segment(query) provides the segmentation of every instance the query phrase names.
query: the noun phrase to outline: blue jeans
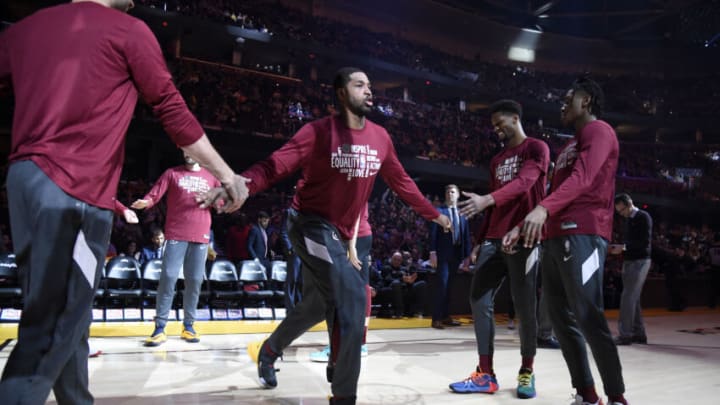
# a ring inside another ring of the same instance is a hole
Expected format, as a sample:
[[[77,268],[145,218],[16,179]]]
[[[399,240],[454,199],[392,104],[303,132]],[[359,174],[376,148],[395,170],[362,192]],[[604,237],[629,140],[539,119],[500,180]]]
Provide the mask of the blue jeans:
[[[189,326],[193,324],[196,317],[196,311],[203,279],[207,254],[207,244],[168,239],[163,258],[161,277],[159,281],[156,306],[157,310],[155,321],[156,327],[165,327],[175,294],[175,286],[181,269],[183,270],[185,287],[183,297],[184,325]]]

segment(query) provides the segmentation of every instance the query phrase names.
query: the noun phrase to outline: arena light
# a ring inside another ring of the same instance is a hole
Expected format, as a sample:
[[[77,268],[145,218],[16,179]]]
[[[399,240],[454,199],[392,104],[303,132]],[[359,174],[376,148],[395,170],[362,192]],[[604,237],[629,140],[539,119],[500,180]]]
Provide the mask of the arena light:
[[[535,52],[542,33],[541,27],[538,25],[523,27],[518,31],[518,35],[511,45],[508,52],[508,59],[519,62],[532,63],[535,61]]]
[[[520,62],[531,63],[535,62],[535,50],[526,48],[511,46],[508,52],[508,58],[511,60]]]

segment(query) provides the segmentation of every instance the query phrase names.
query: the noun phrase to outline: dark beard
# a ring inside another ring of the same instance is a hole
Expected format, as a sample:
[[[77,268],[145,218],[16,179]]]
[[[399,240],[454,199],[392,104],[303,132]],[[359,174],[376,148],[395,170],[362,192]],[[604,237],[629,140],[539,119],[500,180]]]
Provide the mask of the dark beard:
[[[355,105],[351,103],[348,104],[347,107],[351,112],[359,117],[366,117],[371,111],[371,107],[367,106],[363,101],[360,105]]]

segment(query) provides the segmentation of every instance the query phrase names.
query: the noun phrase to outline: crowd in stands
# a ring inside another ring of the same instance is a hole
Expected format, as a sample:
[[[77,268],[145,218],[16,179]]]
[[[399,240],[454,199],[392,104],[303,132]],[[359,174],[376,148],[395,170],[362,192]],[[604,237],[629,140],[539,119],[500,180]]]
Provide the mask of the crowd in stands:
[[[230,66],[191,60],[177,60],[170,63],[177,85],[192,110],[206,127],[215,128],[225,131],[259,135],[286,140],[305,123],[334,112],[333,94],[330,86],[310,81],[281,81]],[[376,110],[371,119],[387,128],[400,155],[436,160],[469,167],[484,167],[500,148],[488,118],[485,114],[462,111],[455,105],[418,103],[385,97],[379,91],[375,96]],[[670,196],[682,196],[699,199],[716,199],[720,189],[711,182],[720,180],[720,162],[709,153],[714,146],[700,143],[675,144],[622,142],[618,176],[619,187],[627,191]],[[543,127],[541,121],[526,118],[524,127],[529,136],[540,138],[549,143],[553,157],[559,152],[566,140],[556,136],[557,129]],[[150,119],[152,115],[148,107],[140,103],[137,117]]]
[[[492,94],[513,94],[517,97],[545,102],[557,102],[562,96],[568,83],[574,79],[575,74],[542,72],[525,66],[507,65],[486,62],[479,56],[474,60],[469,60],[434,49],[428,45],[408,41],[387,33],[372,32],[366,28],[303,13],[295,9],[289,9],[274,1],[213,0],[200,2],[188,0],[139,0],[138,4],[243,27],[282,36],[297,41],[314,42],[322,46],[342,50],[352,49],[358,53],[413,69],[441,74],[449,77],[471,81],[482,91]],[[720,72],[704,80],[690,79],[668,79],[641,74],[621,75],[607,75],[599,78],[608,94],[608,111],[664,117],[680,117],[715,116],[720,110]]]

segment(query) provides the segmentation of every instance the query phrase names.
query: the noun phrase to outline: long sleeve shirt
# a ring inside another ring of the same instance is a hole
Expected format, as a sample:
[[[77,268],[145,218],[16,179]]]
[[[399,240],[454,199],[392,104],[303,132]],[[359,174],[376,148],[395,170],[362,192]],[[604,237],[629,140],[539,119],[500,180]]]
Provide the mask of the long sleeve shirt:
[[[248,185],[251,195],[259,192],[301,168],[302,174],[291,206],[300,212],[317,215],[334,224],[345,240],[352,237],[356,220],[365,209],[377,175],[381,175],[384,180],[406,203],[427,220],[436,219],[440,214],[425,198],[401,165],[389,135],[384,128],[366,119],[364,128],[359,130],[348,128],[339,116],[331,116],[306,124],[282,147],[273,153],[269,158],[250,167],[242,175],[252,180]],[[368,229],[363,225],[364,234]]]
[[[210,236],[211,215],[209,208],[201,209],[195,201],[195,195],[220,186],[220,182],[208,171],[201,167],[199,171],[188,170],[185,166],[178,166],[166,170],[143,199],[148,201],[148,208],[158,203],[167,192],[167,212],[164,232],[167,239],[200,243],[210,243]]]
[[[487,214],[484,235],[484,239],[500,239],[510,230],[524,219],[527,214],[540,202],[545,195],[545,191],[549,161],[549,149],[546,143],[540,140],[532,138],[526,138],[524,142],[514,147],[505,149],[492,158],[490,165],[490,190],[496,205]]]
[[[625,260],[637,260],[650,258],[651,254],[652,230],[652,218],[645,210],[635,209],[631,216],[627,220],[627,227],[625,235],[625,249],[623,256]]]
[[[550,194],[539,204],[547,209],[549,216],[547,222],[547,239],[572,234],[598,235],[610,241],[612,231],[615,187],[615,177],[618,165],[619,145],[615,132],[609,124],[601,120],[596,120],[588,123],[568,142],[557,158]]]
[[[121,11],[92,2],[80,2],[61,5],[41,10],[13,25],[0,34],[0,78],[11,77],[16,105],[13,118],[10,162],[31,160],[66,193],[85,202],[106,209],[112,209],[124,158],[124,139],[139,93],[151,107],[174,142],[179,146],[191,145],[205,133],[188,109],[172,81],[156,38],[144,22]]]

